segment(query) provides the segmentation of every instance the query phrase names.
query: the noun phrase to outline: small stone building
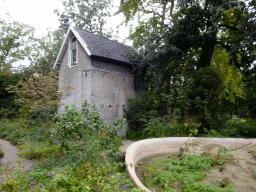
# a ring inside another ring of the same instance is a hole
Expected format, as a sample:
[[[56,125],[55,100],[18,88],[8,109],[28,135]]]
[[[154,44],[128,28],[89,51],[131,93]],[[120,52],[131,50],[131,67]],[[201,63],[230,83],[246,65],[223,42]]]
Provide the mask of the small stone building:
[[[61,99],[62,106],[58,110],[59,113],[64,112],[64,105],[75,105],[79,109],[85,100],[98,107],[108,123],[111,123],[114,118],[123,118],[123,109],[127,109],[127,98],[134,98],[136,94],[134,90],[133,80],[134,76],[132,71],[134,66],[129,61],[128,55],[131,53],[136,53],[135,49],[120,43],[85,31],[78,28],[70,27],[58,55],[54,68],[59,70],[59,86],[64,95],[68,95],[65,99]],[[64,90],[69,86],[73,87],[75,89]]]

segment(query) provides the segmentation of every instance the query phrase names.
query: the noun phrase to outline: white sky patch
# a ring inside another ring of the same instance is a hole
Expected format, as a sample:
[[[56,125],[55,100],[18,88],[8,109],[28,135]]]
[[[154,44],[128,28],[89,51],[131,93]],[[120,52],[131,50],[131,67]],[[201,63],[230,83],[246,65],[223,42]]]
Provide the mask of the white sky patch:
[[[0,18],[7,20],[16,21],[21,23],[26,24],[36,29],[35,34],[36,38],[37,37],[47,36],[47,28],[51,31],[58,29],[60,23],[59,23],[57,14],[54,14],[54,10],[57,9],[63,10],[64,8],[62,2],[64,0],[0,0]],[[107,26],[111,27],[115,31],[116,26],[121,23],[125,20],[123,14],[118,15],[113,17],[107,21]],[[117,40],[122,43],[129,35],[129,28],[122,25],[119,29],[119,33],[120,39]],[[119,6],[120,0],[113,0],[114,4],[113,11],[110,13],[113,14],[117,11]],[[30,61],[20,61],[17,63],[28,66]],[[126,41],[125,44],[132,45],[132,41]],[[9,15],[8,17],[7,12]]]
[[[57,15],[53,13],[56,8],[61,10],[64,8],[62,4],[62,0],[0,0],[0,17],[7,20],[8,16],[5,14],[9,13],[11,17],[10,19],[16,21],[26,24],[36,29],[36,36],[39,37],[47,35],[47,27],[51,30],[56,30],[60,24]],[[121,24],[124,20],[124,15],[120,14],[115,16],[106,23],[115,30],[116,25]],[[120,34],[120,41],[122,42],[124,38],[128,37],[129,33],[129,29],[124,26],[120,28],[119,36]],[[114,0],[114,7],[111,13],[113,14],[117,11],[119,6],[120,0]],[[133,44],[130,42],[126,42],[130,45]]]
[[[23,23],[27,24],[32,27],[36,28],[36,36],[40,37],[47,34],[47,28],[50,28],[50,30],[54,30],[58,28],[59,24],[58,18],[56,14],[54,14],[54,9],[61,7],[62,7],[62,0],[21,0],[0,0],[0,17],[5,19],[7,17],[6,13],[9,13],[11,17],[11,20],[14,20]]]

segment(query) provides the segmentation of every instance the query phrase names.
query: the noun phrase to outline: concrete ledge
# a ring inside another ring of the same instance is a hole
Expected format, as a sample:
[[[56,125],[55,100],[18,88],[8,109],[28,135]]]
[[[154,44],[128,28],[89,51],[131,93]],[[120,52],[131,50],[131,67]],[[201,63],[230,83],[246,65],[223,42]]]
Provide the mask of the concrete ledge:
[[[136,165],[142,160],[148,157],[159,155],[171,154],[179,152],[179,147],[180,147],[185,144],[188,140],[200,140],[215,141],[221,143],[221,144],[232,145],[232,148],[237,148],[250,143],[256,143],[256,139],[252,139],[230,138],[210,138],[190,137],[192,138],[184,137],[168,137],[164,138],[159,138],[147,139],[139,141],[136,142],[130,145],[126,151],[125,161],[127,165],[126,169],[130,177],[137,187],[147,192],[151,192],[148,188],[143,185],[137,176],[135,170]]]

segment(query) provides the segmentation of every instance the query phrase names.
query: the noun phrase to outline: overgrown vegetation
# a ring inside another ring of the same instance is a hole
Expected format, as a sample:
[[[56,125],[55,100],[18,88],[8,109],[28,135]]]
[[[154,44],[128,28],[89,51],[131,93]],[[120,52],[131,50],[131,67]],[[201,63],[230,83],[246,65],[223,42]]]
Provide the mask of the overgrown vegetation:
[[[172,112],[170,112],[164,115],[158,112],[158,109],[154,107],[153,101],[150,103],[144,95],[144,93],[134,99],[130,99],[131,106],[129,110],[126,111],[126,117],[131,126],[130,125],[130,130],[126,134],[127,139],[136,140],[151,138],[162,137],[185,137],[192,133],[193,136],[212,137],[223,137],[246,138],[256,138],[256,120],[252,119],[238,118],[230,119],[230,115],[226,113],[219,113],[214,110],[212,111],[197,110],[200,112],[204,111],[205,113],[201,115],[199,113],[196,115],[192,115],[196,112],[192,112],[185,114],[178,107]],[[206,122],[203,126],[202,121]],[[213,111],[217,112],[215,115]],[[203,120],[205,117],[205,121]]]
[[[194,1],[187,0],[179,1],[157,1],[128,0],[121,1],[118,13],[124,13],[127,23],[138,16],[138,25],[131,29],[130,38],[140,53],[135,57],[131,57],[131,61],[135,63],[135,85],[139,92],[143,90],[136,98],[129,100],[130,108],[126,112],[126,117],[131,130],[127,134],[127,138],[134,140],[158,137],[189,136],[220,137],[238,137],[251,138],[256,137],[256,116],[255,43],[256,39],[255,1],[250,0],[246,2],[237,0],[227,1],[216,1],[212,0]],[[15,178],[7,177],[7,181],[0,185],[0,191],[118,191],[119,184],[131,185],[134,191],[138,191],[127,178],[124,168],[124,154],[118,150],[121,143],[117,131],[126,128],[125,120],[116,119],[111,126],[106,124],[95,107],[84,103],[81,113],[73,107],[66,109],[66,113],[52,116],[58,107],[58,100],[61,94],[57,92],[58,88],[57,72],[51,71],[61,46],[65,31],[72,22],[82,28],[106,37],[113,37],[111,30],[105,29],[106,18],[110,16],[109,7],[112,0],[96,1],[90,0],[73,2],[64,1],[65,12],[57,11],[62,29],[50,32],[44,37],[38,39],[34,37],[34,29],[26,25],[13,21],[7,21],[0,19],[0,89],[0,137],[20,146],[20,155],[40,162],[34,169],[24,173],[19,171],[15,174]],[[220,190],[212,185],[202,186],[195,183],[195,178],[181,174],[184,178],[188,178],[192,181],[180,183],[184,189],[212,191]],[[13,70],[13,63],[23,61],[26,57],[30,62],[30,66],[19,70]],[[165,174],[159,172],[156,181],[165,188],[163,181],[168,183]],[[179,164],[182,168],[172,170],[179,173],[190,163]],[[195,163],[202,160],[192,155],[190,161]],[[86,9],[93,14],[80,14],[76,10],[86,13]],[[237,120],[231,119],[233,115],[243,118]],[[97,12],[99,6],[103,12]]]
[[[218,161],[214,162],[212,158],[205,156],[199,156],[192,154],[187,154],[184,158],[180,159],[175,155],[168,158],[161,158],[153,162],[149,163],[142,166],[143,174],[144,175],[142,180],[147,187],[156,191],[173,191],[180,190],[186,192],[216,192],[216,191],[220,192],[231,191],[235,192],[236,190],[232,185],[232,183],[228,182],[225,183],[225,186],[217,186],[212,184],[208,184],[204,185],[199,182],[204,178],[209,168],[218,165]]]
[[[116,132],[125,128],[122,120],[115,120],[115,124],[107,125],[97,109],[85,102],[80,112],[73,105],[71,108],[66,107],[66,114],[55,114],[53,120],[39,125],[33,125],[18,123],[7,121],[2,123],[1,131],[6,139],[11,138],[19,132],[19,143],[21,150],[19,154],[27,158],[38,160],[38,162],[33,169],[24,173],[20,171],[16,172],[14,178],[10,177],[0,185],[0,191],[57,191],[61,190],[70,191],[120,191],[119,186],[126,187],[133,191],[139,191],[129,179],[125,170],[124,155],[119,148],[121,144],[121,139]]]

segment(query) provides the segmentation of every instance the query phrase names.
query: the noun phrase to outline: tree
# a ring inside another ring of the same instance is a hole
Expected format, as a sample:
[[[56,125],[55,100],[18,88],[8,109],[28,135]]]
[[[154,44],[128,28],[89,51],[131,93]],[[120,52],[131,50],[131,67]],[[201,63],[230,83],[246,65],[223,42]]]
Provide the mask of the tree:
[[[62,44],[64,38],[65,32],[62,28],[54,31],[48,31],[48,34],[45,36],[40,38],[36,38],[34,41],[33,46],[29,59],[31,63],[30,66],[36,70],[40,73],[48,73],[52,70]],[[40,71],[37,70],[40,69]]]
[[[58,15],[60,23],[61,23],[60,28],[67,30],[72,23],[76,25],[75,26],[93,33],[106,37],[111,37],[112,31],[106,28],[106,23],[107,19],[111,16],[110,10],[113,6],[112,4],[112,0],[66,0],[64,1],[63,2],[64,9],[63,13],[56,9],[55,12]]]
[[[224,108],[231,109],[229,106],[223,106],[234,102],[237,97],[243,97],[243,83],[241,83],[242,77],[252,66],[256,56],[255,53],[256,44],[255,33],[256,29],[255,10],[256,5],[254,0],[246,1],[234,0],[230,1],[218,0],[204,0],[196,1],[186,0],[178,1],[170,0],[144,1],[122,0],[119,11],[125,15],[127,23],[137,16],[139,23],[132,31],[130,38],[134,40],[134,44],[140,51],[141,55],[133,60],[138,61],[137,76],[142,79],[146,79],[147,89],[149,89],[153,96],[160,94],[156,98],[157,103],[163,95],[171,96],[172,106],[178,105],[186,112],[202,116],[202,124],[209,127],[210,121],[207,120],[215,115],[209,111],[216,110],[216,115],[220,114]]]
[[[127,22],[133,19],[136,14],[139,19],[139,26],[136,27],[130,37],[135,40],[135,46],[143,48],[148,47],[149,49],[144,57],[150,57],[153,59],[161,55],[164,62],[154,64],[166,68],[169,64],[170,59],[180,61],[184,64],[186,60],[189,60],[189,64],[194,66],[198,69],[202,67],[210,66],[211,61],[215,45],[220,46],[228,51],[230,55],[230,62],[235,64],[239,68],[249,66],[255,58],[255,46],[250,42],[255,42],[255,21],[254,16],[250,11],[254,6],[250,0],[251,4],[246,4],[245,2],[237,0],[227,1],[222,0],[218,1],[210,0],[195,1],[185,0],[176,2],[176,7],[174,0],[146,1],[139,0],[135,1],[131,0],[125,1],[122,0],[119,11],[125,14]],[[150,32],[145,32],[148,27]]]
[[[12,67],[11,65],[18,61],[23,60],[27,57],[30,51],[30,47],[29,43],[34,37],[33,38],[34,31],[35,29],[28,26],[28,25],[20,23],[13,21],[5,21],[1,19],[0,20],[0,37],[1,35],[0,44],[0,63],[1,71],[7,70],[7,71]]]
[[[13,100],[14,94],[7,92],[6,88],[17,83],[21,77],[21,73],[14,72],[12,68],[14,64],[20,61],[25,59],[28,55],[30,51],[30,46],[28,42],[31,42],[33,38],[34,29],[24,24],[13,21],[6,21],[0,18],[0,77],[0,108],[8,108],[10,109],[14,107]]]
[[[16,104],[23,106],[19,109],[20,115],[23,115],[25,117],[32,113],[36,113],[42,110],[47,111],[48,111],[48,117],[49,119],[50,112],[56,110],[59,104],[59,100],[62,95],[61,94],[58,89],[58,79],[56,73],[57,72],[51,71],[51,72],[47,74],[43,74],[35,73],[31,76],[29,78],[20,80],[15,86],[12,86],[8,88],[9,92],[16,93],[15,100]]]

